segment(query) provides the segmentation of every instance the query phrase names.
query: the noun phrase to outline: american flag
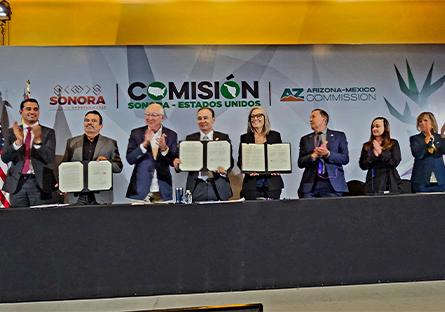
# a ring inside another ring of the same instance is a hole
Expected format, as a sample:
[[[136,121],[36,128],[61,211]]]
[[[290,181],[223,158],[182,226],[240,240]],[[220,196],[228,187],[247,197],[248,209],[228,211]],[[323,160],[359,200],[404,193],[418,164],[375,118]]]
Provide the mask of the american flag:
[[[4,183],[6,180],[6,173],[8,169],[8,166],[0,159],[0,189],[2,188]],[[0,191],[0,207],[9,208],[10,206],[9,198],[9,194],[3,191]],[[0,127],[0,156],[3,151],[4,139],[1,124]]]

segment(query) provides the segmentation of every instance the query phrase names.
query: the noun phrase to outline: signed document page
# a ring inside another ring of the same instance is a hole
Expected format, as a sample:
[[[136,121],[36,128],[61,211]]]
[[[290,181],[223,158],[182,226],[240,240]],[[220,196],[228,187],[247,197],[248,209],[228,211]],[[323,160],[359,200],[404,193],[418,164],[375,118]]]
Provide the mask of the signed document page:
[[[108,190],[112,188],[112,166],[111,162],[107,161],[90,161],[88,164],[88,190],[93,191]]]
[[[182,141],[179,145],[179,154],[181,162],[178,168],[182,171],[199,171],[203,169],[203,144],[199,141]]]
[[[58,173],[59,175],[59,187],[60,191],[65,192],[78,192],[82,191],[84,187],[83,166],[82,162],[64,162],[59,165]]]
[[[207,169],[210,171],[216,171],[218,167],[222,167],[226,170],[230,169],[231,163],[231,144],[227,141],[209,141],[207,144]]]
[[[277,144],[267,144],[268,168],[268,172],[291,172],[291,151],[289,143],[279,143]]]
[[[242,143],[241,151],[242,155],[242,169],[241,167],[242,172],[266,172],[265,161],[265,144],[252,144]]]

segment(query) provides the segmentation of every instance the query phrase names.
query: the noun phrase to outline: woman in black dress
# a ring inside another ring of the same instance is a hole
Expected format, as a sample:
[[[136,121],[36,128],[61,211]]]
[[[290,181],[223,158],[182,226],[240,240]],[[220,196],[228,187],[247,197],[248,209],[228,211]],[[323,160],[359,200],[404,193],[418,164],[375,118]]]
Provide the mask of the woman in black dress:
[[[368,170],[366,177],[365,192],[368,194],[389,192],[392,193],[400,193],[400,188],[401,180],[396,168],[401,160],[401,153],[398,141],[390,137],[390,126],[388,120],[383,117],[377,117],[372,121],[371,130],[371,135],[369,141],[363,144],[359,164],[361,169]]]
[[[242,143],[270,144],[277,143],[282,143],[280,133],[271,129],[269,119],[265,110],[261,107],[251,108],[248,119],[247,133],[241,135],[239,150],[238,167],[242,169],[241,146]],[[279,199],[284,185],[283,181],[279,173],[262,174],[253,172],[254,173],[246,173],[244,177],[241,193],[241,196],[248,200],[259,198]]]

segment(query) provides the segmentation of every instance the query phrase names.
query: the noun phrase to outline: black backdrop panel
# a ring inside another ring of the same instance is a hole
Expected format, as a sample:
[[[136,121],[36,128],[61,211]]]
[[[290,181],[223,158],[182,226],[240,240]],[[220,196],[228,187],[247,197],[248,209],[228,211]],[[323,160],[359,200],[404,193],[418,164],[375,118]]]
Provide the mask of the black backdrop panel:
[[[443,279],[445,270],[445,194],[431,194],[280,201],[256,201],[232,204],[184,205],[172,205],[69,207],[46,209],[4,209],[0,211],[0,302],[112,297],[264,289],[309,286]]]

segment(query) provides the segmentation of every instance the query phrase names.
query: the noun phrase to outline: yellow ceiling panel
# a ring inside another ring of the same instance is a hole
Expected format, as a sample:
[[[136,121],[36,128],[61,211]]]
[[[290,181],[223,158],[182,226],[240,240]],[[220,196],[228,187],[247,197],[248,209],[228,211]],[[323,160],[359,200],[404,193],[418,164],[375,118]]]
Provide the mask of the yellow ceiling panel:
[[[249,1],[237,0],[190,1],[158,0],[154,1],[142,0],[43,0],[39,1],[27,0],[10,0],[13,13],[9,28],[9,45],[127,45],[144,44],[151,45],[174,44],[346,44],[367,43],[371,44],[390,43],[445,43],[445,1],[384,1],[374,0],[364,1],[342,0],[308,1],[301,0],[291,1],[265,0]]]

